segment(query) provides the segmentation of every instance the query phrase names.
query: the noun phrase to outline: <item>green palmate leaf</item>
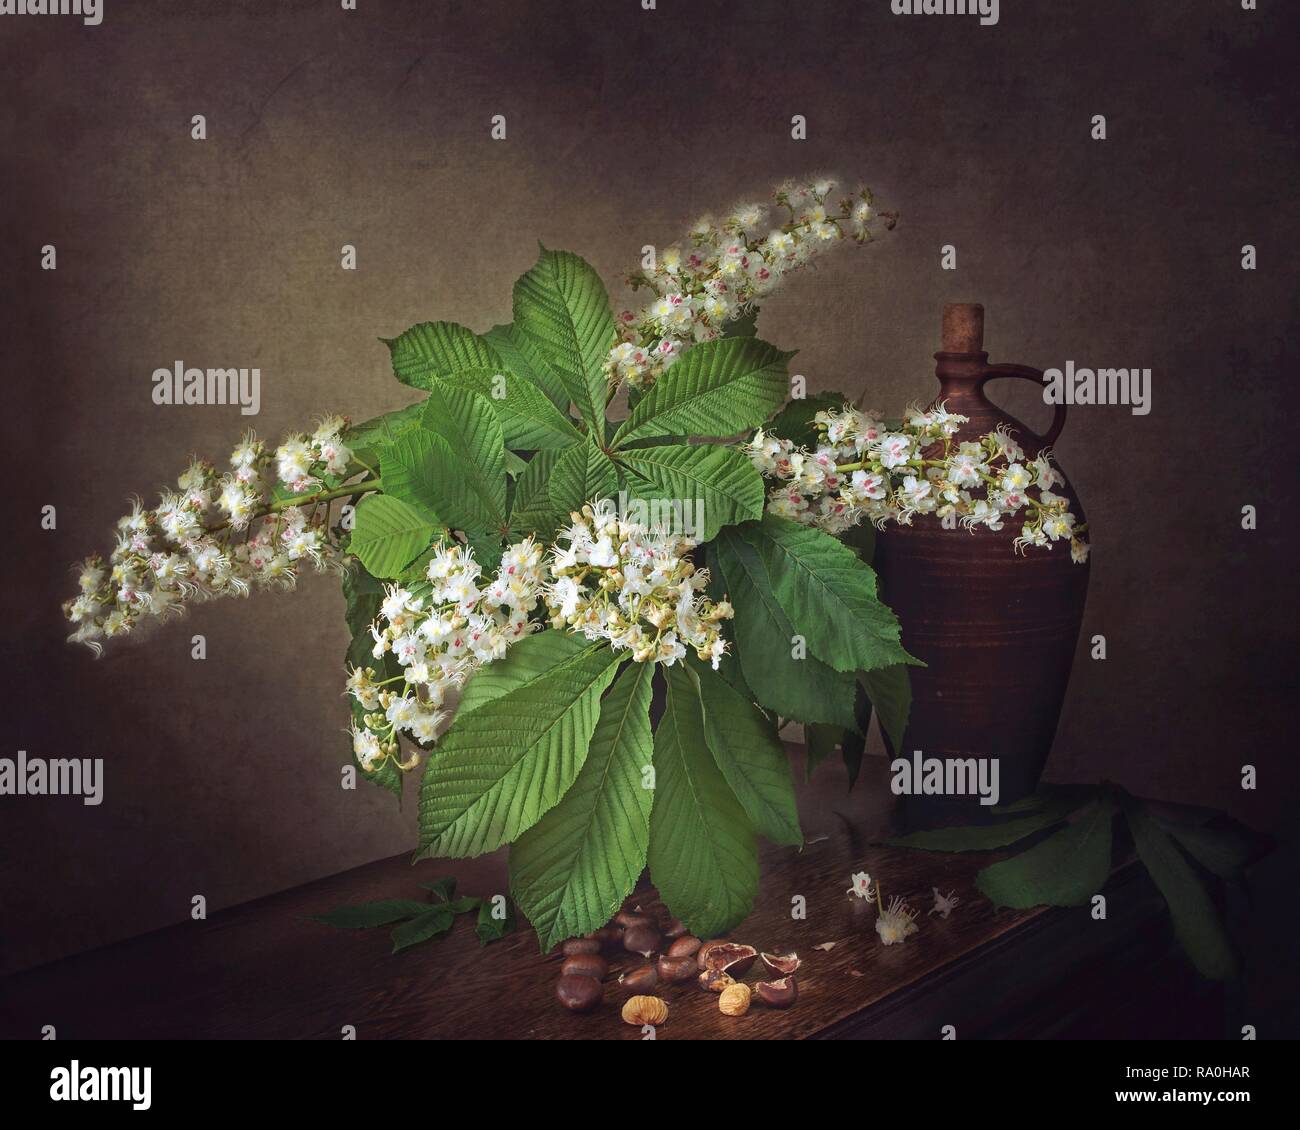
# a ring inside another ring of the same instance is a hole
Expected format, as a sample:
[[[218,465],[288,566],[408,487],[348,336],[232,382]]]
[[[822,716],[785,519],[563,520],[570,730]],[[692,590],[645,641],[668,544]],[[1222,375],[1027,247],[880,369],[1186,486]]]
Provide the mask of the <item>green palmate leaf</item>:
[[[734,926],[751,910],[758,883],[757,850],[753,830],[743,809],[708,751],[700,700],[691,673],[679,664],[666,669],[667,692],[665,713],[654,734],[655,787],[648,854],[651,877],[666,905],[699,937],[715,937]]]
[[[321,915],[310,916],[312,920],[337,928],[354,929],[374,928],[402,921],[422,914],[430,909],[430,904],[414,900],[386,900],[337,908]]]
[[[426,908],[423,912],[397,927],[390,933],[393,944],[392,952],[396,953],[437,935],[447,932],[454,923],[455,912],[451,906],[444,904]]]
[[[1081,805],[1062,801],[1041,809],[1030,815],[994,824],[962,827],[949,827],[920,831],[883,841],[888,845],[943,852],[988,851],[1014,844],[1038,832],[1062,822],[1072,811]]]
[[[615,435],[617,446],[660,436],[730,436],[761,424],[782,404],[787,393],[787,362],[793,353],[784,353],[757,339],[733,338],[697,344],[656,381],[650,392],[637,405]]]
[[[607,455],[589,439],[585,444],[573,446],[562,452],[551,475],[548,491],[552,511],[562,516],[561,521],[567,524],[569,512],[579,510],[586,503],[598,498],[613,498],[619,490],[617,469]]]
[[[733,627],[737,646],[735,654],[728,662],[738,662],[757,700],[784,718],[805,722],[825,722],[847,730],[855,727],[854,707],[855,687],[852,673],[836,671],[796,645],[795,632],[770,587],[766,571],[755,549],[735,531],[723,530],[711,548],[710,564],[734,607]]]
[[[635,474],[628,479],[628,493],[632,498],[652,501],[665,499],[691,508],[697,525],[690,535],[700,542],[712,540],[723,527],[758,518],[762,515],[765,491],[762,479],[746,456],[734,449],[710,445],[660,446],[628,451],[620,454],[620,462]]]
[[[510,648],[503,659],[480,666],[462,690],[457,715],[462,716],[534,680],[547,675],[562,663],[590,649],[591,645],[580,637],[552,629],[548,629],[526,636]]]
[[[527,451],[566,447],[580,440],[580,433],[567,416],[557,409],[545,393],[527,378],[510,373],[485,369],[465,370],[446,379],[447,384],[468,389],[481,395],[496,413],[508,448]]]
[[[446,485],[449,467],[453,458],[444,441],[438,436],[422,428],[417,428],[406,433],[391,443],[378,449],[386,494],[422,513],[433,523],[441,525],[437,510],[447,502]]]
[[[568,512],[561,510],[552,504],[548,486],[562,452],[545,449],[535,454],[519,478],[513,498],[510,514],[511,536],[517,538],[532,532],[540,541],[549,542],[558,528],[568,520]]]
[[[754,830],[774,843],[799,846],[803,843],[788,755],[778,736],[775,724],[709,667],[692,658],[689,669],[698,684],[707,744],[728,785],[743,807]]]
[[[602,435],[607,381],[603,367],[615,339],[615,328],[605,288],[598,275],[581,258],[569,252],[542,250],[536,265],[516,282],[514,290],[515,327],[537,348],[595,436]]]
[[[504,438],[500,422],[485,398],[469,390],[441,382],[431,391],[422,421],[423,429],[443,441],[455,464],[441,479],[442,505],[439,511],[450,523],[462,528],[501,532],[505,525],[506,487]]]
[[[435,379],[471,369],[500,369],[501,360],[494,350],[481,337],[465,327],[453,322],[428,322],[415,325],[394,339],[381,339],[389,347],[394,373],[399,381],[417,388],[432,389]]]
[[[976,875],[976,887],[996,905],[1024,909],[1040,905],[1071,906],[1084,904],[1103,887],[1110,875],[1114,802],[1107,796],[1089,805],[1076,821],[1024,853],[985,868]]]
[[[890,753],[904,750],[904,737],[909,717],[912,699],[908,667],[902,663],[859,673],[858,678],[874,710],[890,746]]]
[[[372,575],[378,578],[393,578],[429,545],[432,538],[442,532],[442,527],[426,514],[389,495],[369,495],[358,506],[349,547]]]
[[[875,572],[852,551],[823,531],[768,514],[758,523],[744,527],[742,533],[763,560],[772,591],[796,632],[806,638],[810,651],[839,671],[870,671],[900,663],[917,663],[899,643],[899,625],[892,611],[877,598]]]
[[[815,447],[818,435],[814,420],[817,412],[842,410],[847,398],[836,392],[824,392],[800,399],[793,399],[765,426],[764,431],[775,437],[792,441],[801,446]]]
[[[1124,810],[1138,855],[1169,907],[1175,935],[1198,971],[1206,977],[1220,981],[1234,976],[1237,970],[1236,961],[1217,910],[1207,890],[1173,840],[1155,821],[1141,804],[1125,799]]]
[[[420,858],[442,856],[476,856],[517,838],[553,807],[569,789],[582,766],[599,712],[599,700],[621,660],[606,648],[594,646],[557,665],[545,676],[533,679],[459,717],[439,745],[438,754],[426,764],[420,788]]]
[[[513,930],[515,923],[514,905],[507,903],[504,917],[498,917],[493,902],[483,902],[479,909],[476,932],[481,946],[485,946],[504,937]]]
[[[644,773],[652,765],[652,743],[649,713],[654,664],[634,663],[625,668],[604,699],[585,764],[565,798],[513,844],[510,853],[511,891],[536,930],[543,952],[566,938],[595,930],[608,922],[634,887],[646,861],[652,795]]]
[[[494,326],[483,338],[500,356],[507,370],[511,373],[527,380],[543,392],[556,408],[567,417],[570,401],[570,396],[532,339],[517,330],[513,323]]]

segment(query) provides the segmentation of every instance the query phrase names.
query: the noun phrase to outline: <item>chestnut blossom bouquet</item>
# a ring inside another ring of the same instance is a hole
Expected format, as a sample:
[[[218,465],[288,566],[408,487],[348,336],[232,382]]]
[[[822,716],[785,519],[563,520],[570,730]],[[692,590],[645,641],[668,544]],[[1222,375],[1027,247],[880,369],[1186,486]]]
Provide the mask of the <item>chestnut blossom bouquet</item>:
[[[350,750],[359,774],[401,796],[403,775],[419,771],[419,857],[472,857],[510,843],[511,890],[545,947],[604,925],[648,866],[664,901],[699,937],[720,934],[749,912],[758,882],[756,835],[790,846],[802,843],[789,764],[777,732],[790,719],[860,736],[874,707],[896,748],[908,720],[908,664],[894,614],[878,599],[869,549],[854,526],[955,511],[969,524],[1028,510],[1027,546],[1080,534],[1049,492],[1054,471],[1044,458],[1027,466],[1005,434],[952,448],[941,407],[892,427],[843,403],[810,419],[803,401],[788,401],[787,354],[755,336],[757,310],[784,278],[839,244],[868,241],[874,217],[868,190],[837,199],[832,180],[782,186],[771,208],[750,204],[699,224],[630,280],[644,307],[615,316],[599,277],[577,254],[546,249],[513,289],[513,322],[480,333],[451,322],[423,322],[387,342],[396,379],[422,393],[417,403],[357,425],[331,414],[272,448],[249,432],[232,450],[225,470],[196,458],[151,509],[138,499],[119,522],[112,552],[81,563],[78,594],[64,606],[75,640],[96,649],[205,600],[292,587],[308,569],[340,577],[350,639],[343,662],[351,711]]]

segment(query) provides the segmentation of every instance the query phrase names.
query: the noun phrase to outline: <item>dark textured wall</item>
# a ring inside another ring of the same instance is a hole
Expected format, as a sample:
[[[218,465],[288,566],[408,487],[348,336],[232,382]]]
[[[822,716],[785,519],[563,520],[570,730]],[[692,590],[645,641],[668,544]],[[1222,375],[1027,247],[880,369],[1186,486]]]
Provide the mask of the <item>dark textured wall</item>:
[[[977,299],[988,306],[988,349],[1000,360],[1152,367],[1153,412],[1091,406],[1073,413],[1057,449],[1088,509],[1096,549],[1085,633],[1108,636],[1109,659],[1080,658],[1048,774],[1058,780],[1116,779],[1139,793],[1227,808],[1259,826],[1281,830],[1298,781],[1288,730],[1294,674],[1293,461],[1288,451],[1296,240],[1295,4],[1264,0],[1250,13],[1235,0],[1003,0],[997,27],[958,17],[892,17],[887,0],[829,3],[551,3],[296,2],[151,4],[107,0],[99,28],[58,17],[0,17],[7,482],[3,755],[104,757],[108,764],[105,804],[90,809],[69,798],[0,798],[0,971],[186,918],[193,893],[223,906],[410,847],[414,820],[378,791],[342,792],[341,597],[332,581],[309,581],[297,594],[215,605],[98,661],[63,644],[58,604],[74,584],[67,564],[100,547],[129,493],[151,494],[197,451],[222,460],[245,423],[234,407],[155,408],[149,376],[158,365],[261,366],[263,434],[272,439],[328,408],[363,417],[407,402],[376,339],[434,317],[486,328],[509,317],[510,283],[532,263],[536,240],[582,252],[613,285],[648,243],[670,243],[698,213],[759,195],[784,177],[824,169],[869,182],[903,222],[871,248],[842,250],[767,305],[759,332],[797,356],[812,386],[863,390],[883,410],[929,394],[941,303]],[[1031,389],[996,390],[1031,425],[1047,420]],[[1258,792],[1237,787],[1243,762],[1259,766]],[[341,244],[357,245],[360,270],[339,270]],[[44,243],[58,245],[58,271],[38,269]],[[1259,247],[1259,270],[1240,270],[1242,244]],[[39,530],[39,507],[57,505],[57,531]],[[191,633],[207,635],[208,660],[189,658]],[[506,114],[508,140],[489,140],[489,118]],[[190,117],[207,115],[209,140],[190,140]],[[808,140],[790,140],[791,115],[807,115]],[[941,245],[958,247],[958,270],[940,270]],[[1259,507],[1258,530],[1240,529],[1242,505]],[[1095,113],[1108,116],[1109,140],[1090,139]]]

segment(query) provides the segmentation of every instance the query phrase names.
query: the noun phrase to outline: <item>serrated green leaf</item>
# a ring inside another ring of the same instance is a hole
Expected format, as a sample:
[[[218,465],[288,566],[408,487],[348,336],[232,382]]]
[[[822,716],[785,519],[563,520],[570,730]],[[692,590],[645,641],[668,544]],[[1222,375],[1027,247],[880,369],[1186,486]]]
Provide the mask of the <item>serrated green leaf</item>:
[[[607,382],[603,367],[615,340],[615,328],[605,288],[597,273],[580,257],[569,252],[542,250],[536,265],[516,282],[514,290],[514,323],[518,331],[533,342],[567,392],[593,435],[602,436]]]
[[[737,645],[732,660],[738,661],[758,702],[782,717],[807,723],[825,722],[847,730],[856,727],[854,711],[855,684],[851,673],[835,671],[804,649],[803,658],[795,658],[794,630],[771,589],[765,568],[753,547],[736,531],[724,530],[710,548],[709,562],[734,607],[733,629]]]
[[[1207,978],[1224,980],[1237,975],[1237,963],[1219,914],[1207,890],[1172,838],[1151,817],[1143,804],[1125,799],[1124,810],[1138,855],[1167,904],[1171,915],[1175,936],[1198,971]]]
[[[900,663],[917,663],[899,643],[899,625],[892,611],[877,598],[875,572],[850,550],[829,534],[767,513],[761,522],[742,527],[743,536],[757,551],[765,567],[773,593],[796,633],[806,638],[810,652],[837,670],[852,672],[870,671]]]
[[[395,928],[390,934],[393,944],[391,953],[396,953],[448,931],[454,923],[455,913],[446,903],[425,909],[423,913]]]
[[[606,924],[635,886],[646,860],[652,792],[644,786],[643,771],[652,764],[652,741],[649,714],[654,664],[632,663],[623,671],[604,699],[585,764],[565,798],[513,844],[510,852],[511,892],[535,928],[543,953],[567,937],[589,932]]]
[[[437,755],[426,763],[420,789],[420,858],[476,856],[517,838],[560,801],[582,767],[599,713],[599,700],[622,659],[603,647],[594,646],[561,663],[543,677],[532,680],[460,716],[440,742]]]
[[[437,509],[447,501],[444,487],[447,471],[454,458],[441,438],[422,428],[416,428],[404,434],[391,443],[379,448],[385,494],[419,511],[433,524],[443,525]]]
[[[606,454],[589,439],[585,444],[573,446],[562,452],[551,475],[548,492],[552,510],[562,516],[562,522],[567,523],[569,512],[580,510],[583,505],[598,498],[613,499],[618,493],[618,479],[616,467]]]
[[[393,578],[428,546],[433,537],[443,529],[425,514],[389,495],[369,495],[358,505],[349,547],[371,574],[378,578]]]
[[[510,511],[510,527],[512,539],[533,533],[540,542],[549,542],[558,528],[568,521],[568,512],[558,509],[551,501],[549,486],[556,464],[563,453],[555,450],[543,450],[534,455],[518,480]]]
[[[382,900],[357,905],[340,907],[320,915],[310,916],[312,920],[337,928],[350,929],[363,929],[384,926],[423,914],[430,909],[429,904],[415,900]]]
[[[480,666],[464,686],[458,706],[458,716],[468,713],[532,681],[548,674],[562,663],[590,649],[592,645],[579,636],[549,628],[525,637],[513,645],[502,659]]]
[[[441,321],[417,324],[394,339],[381,339],[389,347],[394,374],[401,383],[427,390],[432,388],[436,379],[471,369],[493,369],[501,367],[501,360],[494,350],[476,333],[457,323]]]
[[[352,638],[346,656],[347,662],[353,666],[367,666],[375,663],[372,653],[373,640],[369,632],[369,627],[377,617],[383,597],[382,584],[358,563],[352,563],[343,571],[341,583],[345,599],[345,620]]]
[[[904,736],[909,718],[912,699],[908,666],[904,664],[897,665],[860,672],[857,677],[874,710],[889,744],[889,752],[893,753],[904,749]]]
[[[1104,886],[1110,876],[1114,803],[1109,797],[1103,797],[1086,808],[1075,821],[1024,853],[982,869],[976,876],[976,887],[996,905],[1024,909],[1041,905],[1068,906],[1083,905]]]
[[[789,758],[773,723],[708,666],[691,657],[689,671],[697,681],[707,744],[728,785],[744,809],[754,830],[774,843],[797,846],[804,843],[797,812]]]
[[[702,343],[695,346],[658,379],[647,395],[641,399],[615,435],[615,447],[659,436],[727,437],[760,425],[782,404],[788,392],[787,361],[792,356],[756,339],[734,338]]]
[[[712,540],[723,527],[761,517],[765,495],[764,483],[748,458],[736,449],[712,445],[650,447],[621,452],[618,461],[636,474],[628,479],[628,493],[632,498],[648,501],[665,499],[680,505],[684,512],[688,506],[698,528],[690,531],[691,536],[701,542]]]
[[[477,392],[497,414],[507,447],[527,451],[567,447],[583,437],[567,416],[561,413],[541,389],[524,377],[507,372],[475,369],[463,371],[446,379],[445,383]]]
[[[690,673],[678,663],[664,671],[667,687],[665,713],[654,734],[655,792],[651,816],[648,858],[651,877],[666,905],[697,937],[716,937],[735,926],[751,910],[758,886],[757,846],[749,819],[708,751],[700,700]]]
[[[440,447],[430,448],[437,453],[434,475],[437,479],[440,498],[438,513],[449,523],[459,528],[499,534],[505,526],[506,488],[504,439],[500,423],[485,398],[470,390],[439,382],[430,393],[422,422],[422,433],[443,441],[452,461],[451,466],[444,466]]]
[[[529,381],[542,391],[557,409],[568,419],[570,397],[564,386],[558,379],[535,343],[525,334],[519,332],[513,324],[508,323],[494,327],[484,335],[484,339],[500,356],[508,371]]]

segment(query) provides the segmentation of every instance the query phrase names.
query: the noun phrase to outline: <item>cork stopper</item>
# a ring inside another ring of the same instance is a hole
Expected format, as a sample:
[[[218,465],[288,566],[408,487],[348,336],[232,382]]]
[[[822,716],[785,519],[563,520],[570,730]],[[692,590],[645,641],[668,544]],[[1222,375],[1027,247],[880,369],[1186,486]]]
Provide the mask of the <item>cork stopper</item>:
[[[952,353],[980,353],[983,349],[984,307],[977,303],[952,303],[944,305],[942,325],[942,351]]]

